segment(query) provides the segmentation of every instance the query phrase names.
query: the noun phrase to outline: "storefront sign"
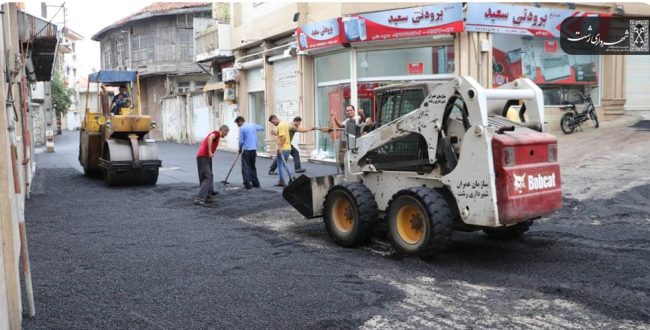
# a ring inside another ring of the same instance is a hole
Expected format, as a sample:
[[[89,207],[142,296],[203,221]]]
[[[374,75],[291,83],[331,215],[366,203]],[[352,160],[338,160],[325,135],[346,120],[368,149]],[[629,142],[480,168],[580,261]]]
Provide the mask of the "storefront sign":
[[[549,8],[544,8],[488,3],[468,3],[467,16],[465,26],[465,31],[513,34],[552,38],[559,38],[561,25],[562,21],[569,17],[583,17],[597,15],[603,16],[604,14]]]
[[[344,37],[342,33],[340,18],[334,18],[327,20],[302,26],[298,28],[296,32],[298,39],[299,50],[304,50],[324,47],[344,43]]]
[[[444,34],[463,31],[463,19],[461,3],[444,4],[378,12],[357,14],[342,18],[346,38],[348,42],[357,42],[418,37],[440,34]]]
[[[422,74],[424,71],[424,63],[420,63],[408,63],[408,73],[411,74]]]
[[[558,41],[556,40],[545,40],[544,43],[544,52],[547,53],[556,53],[558,48]]]

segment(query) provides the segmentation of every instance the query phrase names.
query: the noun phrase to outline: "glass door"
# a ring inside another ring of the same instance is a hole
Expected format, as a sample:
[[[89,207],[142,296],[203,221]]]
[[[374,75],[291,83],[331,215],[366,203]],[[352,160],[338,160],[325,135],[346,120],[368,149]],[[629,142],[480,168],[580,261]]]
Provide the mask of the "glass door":
[[[264,127],[265,125],[264,93],[265,92],[261,91],[256,92],[249,92],[249,122],[254,123],[260,125]],[[266,151],[264,140],[266,135],[262,132],[257,132],[257,151],[262,152]]]

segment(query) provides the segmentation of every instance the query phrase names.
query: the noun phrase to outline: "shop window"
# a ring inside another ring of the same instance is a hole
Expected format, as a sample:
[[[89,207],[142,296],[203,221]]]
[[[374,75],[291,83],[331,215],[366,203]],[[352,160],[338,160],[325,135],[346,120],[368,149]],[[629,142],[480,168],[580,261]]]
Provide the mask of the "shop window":
[[[315,71],[317,87],[316,88],[316,125],[320,127],[330,127],[330,114],[334,114],[342,122],[345,105],[349,105],[350,95],[350,52],[342,52],[315,58],[314,72]],[[312,158],[323,159],[335,159],[339,147],[336,143],[340,138],[339,132],[329,133],[325,133],[318,131],[316,133],[316,149],[312,155]]]
[[[342,123],[345,106],[349,105],[349,99],[344,98],[344,91],[349,88],[349,84],[341,84],[339,85],[320,87],[317,90],[317,113],[316,124],[320,127],[329,127],[334,124],[330,122],[330,117],[332,113]],[[317,144],[317,148],[311,158],[324,159],[335,159],[339,149],[338,141],[342,138],[340,132],[325,133],[318,131],[316,132]]]
[[[330,81],[336,81],[350,78],[350,55],[348,51],[335,54],[315,58],[315,66],[317,82],[321,84]]]
[[[570,55],[563,52],[559,44],[559,39],[548,39],[499,34],[495,34],[493,40],[493,86],[496,87],[523,76],[531,79],[543,90],[545,106],[561,105],[566,102],[582,103],[577,93],[590,94],[597,104],[600,99],[600,92],[599,88],[601,57],[596,55]]]
[[[374,77],[380,80],[385,77],[398,76],[410,76],[454,73],[454,49],[453,45],[445,45],[447,46],[424,47],[415,48],[395,49],[357,52],[357,78],[370,78]]]

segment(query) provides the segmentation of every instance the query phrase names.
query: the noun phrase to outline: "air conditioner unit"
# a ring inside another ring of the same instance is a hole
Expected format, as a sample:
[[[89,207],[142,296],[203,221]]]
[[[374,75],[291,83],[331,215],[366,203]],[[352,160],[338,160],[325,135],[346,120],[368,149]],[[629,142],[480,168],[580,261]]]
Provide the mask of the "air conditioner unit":
[[[239,76],[239,72],[237,69],[233,68],[226,68],[222,69],[222,78],[224,82],[228,82],[237,81]]]

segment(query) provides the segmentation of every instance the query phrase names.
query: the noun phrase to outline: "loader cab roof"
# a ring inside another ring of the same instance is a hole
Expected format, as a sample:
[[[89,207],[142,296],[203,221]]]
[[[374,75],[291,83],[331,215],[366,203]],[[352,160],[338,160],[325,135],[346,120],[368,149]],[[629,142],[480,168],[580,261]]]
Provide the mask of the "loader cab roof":
[[[437,80],[433,81],[416,81],[394,84],[393,84],[376,88],[372,90],[377,94],[381,94],[386,92],[416,88],[420,88],[424,89],[428,92],[434,89],[435,86],[442,84],[446,82],[445,80]]]
[[[109,86],[118,86],[122,84],[128,84],[136,81],[137,77],[137,71],[111,70],[100,70],[100,71],[89,74],[88,78],[89,82],[100,83]]]

